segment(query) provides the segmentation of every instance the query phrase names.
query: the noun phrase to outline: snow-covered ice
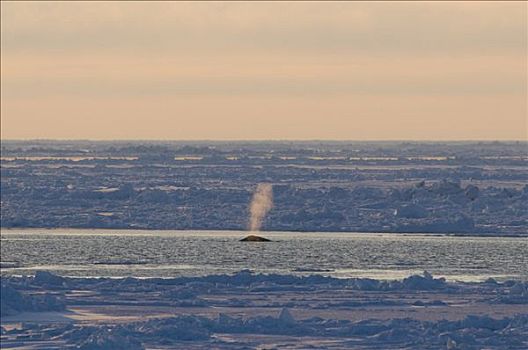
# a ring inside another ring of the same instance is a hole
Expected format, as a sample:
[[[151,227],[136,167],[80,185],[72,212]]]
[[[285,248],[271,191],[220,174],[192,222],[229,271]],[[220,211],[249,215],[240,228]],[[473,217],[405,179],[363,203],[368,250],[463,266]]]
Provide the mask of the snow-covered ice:
[[[363,278],[342,279],[317,275],[301,276],[270,274],[256,274],[244,269],[236,274],[195,277],[137,279],[133,278],[69,278],[41,272],[34,277],[2,277],[2,349],[24,345],[33,349],[55,348],[74,349],[163,349],[182,348],[191,349],[304,348],[409,349],[526,349],[528,345],[528,282],[510,280],[503,282],[492,280],[470,283],[450,282],[426,272],[399,280],[385,281]],[[63,312],[64,320],[46,319],[51,310]],[[27,315],[43,314],[32,322],[28,322]]]

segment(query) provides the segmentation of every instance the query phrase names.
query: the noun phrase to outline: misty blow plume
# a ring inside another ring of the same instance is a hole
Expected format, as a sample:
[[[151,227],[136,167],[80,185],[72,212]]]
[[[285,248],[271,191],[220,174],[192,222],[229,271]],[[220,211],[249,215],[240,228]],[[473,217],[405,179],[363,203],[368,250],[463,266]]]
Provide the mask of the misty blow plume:
[[[259,231],[261,227],[263,220],[265,216],[273,206],[273,200],[272,185],[267,183],[262,183],[257,185],[257,187],[253,195],[252,201],[250,207],[250,216],[249,227],[250,231]]]

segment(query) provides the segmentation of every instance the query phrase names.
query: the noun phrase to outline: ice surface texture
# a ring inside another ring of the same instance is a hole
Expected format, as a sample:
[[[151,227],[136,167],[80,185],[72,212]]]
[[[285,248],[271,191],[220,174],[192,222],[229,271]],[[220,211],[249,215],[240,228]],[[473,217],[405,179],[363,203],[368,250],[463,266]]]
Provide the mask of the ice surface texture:
[[[283,344],[277,347],[306,348],[308,338],[316,348],[357,348],[456,349],[525,349],[528,344],[528,283],[517,281],[498,282],[492,279],[481,283],[451,283],[426,272],[396,281],[382,281],[370,279],[341,279],[318,276],[297,277],[289,275],[254,274],[246,270],[233,275],[215,275],[191,278],[153,279],[106,279],[65,278],[42,272],[34,277],[2,277],[2,305],[9,305],[36,297],[36,291],[56,294],[55,300],[62,300],[62,307],[71,305],[131,305],[145,308],[145,316],[152,307],[161,306],[194,307],[182,315],[151,316],[127,322],[72,323],[34,322],[12,330],[3,329],[5,344],[10,344],[11,339],[38,339],[45,347],[60,343],[63,348],[98,349],[139,349],[153,347],[163,347],[240,349],[268,344]],[[486,308],[496,303],[503,305],[514,302],[517,306],[516,313],[506,316],[480,314],[444,319],[423,319],[409,316],[377,319],[368,315],[375,309],[426,307],[433,313],[440,306],[444,312],[452,305],[462,311],[459,304],[465,297],[470,304],[478,303]],[[328,312],[351,311],[358,307],[365,310],[362,318],[353,320],[338,317],[294,316],[293,310],[324,310]],[[245,315],[218,313],[214,316],[200,316],[211,307],[253,311]],[[71,297],[72,291],[89,293],[84,297]],[[53,306],[28,309],[34,311],[54,310]],[[321,298],[331,293],[334,299],[341,295],[342,301]],[[294,297],[285,302],[280,299],[288,293]]]
[[[1,192],[2,200],[1,226],[6,227],[54,227],[246,230],[252,209],[254,229],[262,224],[262,229],[286,231],[411,232],[522,234],[528,233],[528,162],[526,142],[508,143],[356,143],[352,142],[252,143],[181,143],[29,142],[2,142]],[[273,209],[270,201],[259,201],[260,205],[251,207],[250,203],[257,184],[269,184],[267,195],[256,198],[270,199],[273,194]]]

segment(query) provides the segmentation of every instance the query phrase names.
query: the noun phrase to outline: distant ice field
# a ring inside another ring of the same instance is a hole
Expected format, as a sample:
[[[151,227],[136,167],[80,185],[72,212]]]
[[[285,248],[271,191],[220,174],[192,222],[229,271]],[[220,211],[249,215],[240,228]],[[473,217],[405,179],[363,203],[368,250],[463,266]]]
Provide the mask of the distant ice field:
[[[304,275],[319,274],[337,277],[366,277],[380,279],[398,279],[427,270],[435,276],[443,276],[449,280],[470,281],[480,281],[492,277],[498,280],[515,279],[528,280],[528,238],[506,237],[464,237],[441,235],[420,235],[357,233],[338,233],[260,232],[262,236],[272,239],[270,243],[238,242],[249,233],[240,231],[157,231],[147,230],[31,229],[1,230],[1,275],[15,275],[32,274],[38,270],[47,270],[66,276],[93,277],[162,277],[195,276],[235,272],[245,268],[257,272]]]

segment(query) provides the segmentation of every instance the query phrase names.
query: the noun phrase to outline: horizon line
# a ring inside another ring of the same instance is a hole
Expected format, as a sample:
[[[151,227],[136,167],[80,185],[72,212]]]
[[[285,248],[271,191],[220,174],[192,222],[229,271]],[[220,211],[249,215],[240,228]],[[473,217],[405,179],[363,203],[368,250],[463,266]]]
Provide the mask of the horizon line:
[[[84,141],[93,142],[177,142],[418,142],[423,143],[446,142],[528,142],[528,139],[455,139],[451,140],[447,139],[436,139],[432,140],[422,139],[322,139],[324,138],[318,139],[147,139],[104,139],[74,138],[70,139],[64,138],[0,138],[0,142],[26,142],[37,141],[74,142]]]

